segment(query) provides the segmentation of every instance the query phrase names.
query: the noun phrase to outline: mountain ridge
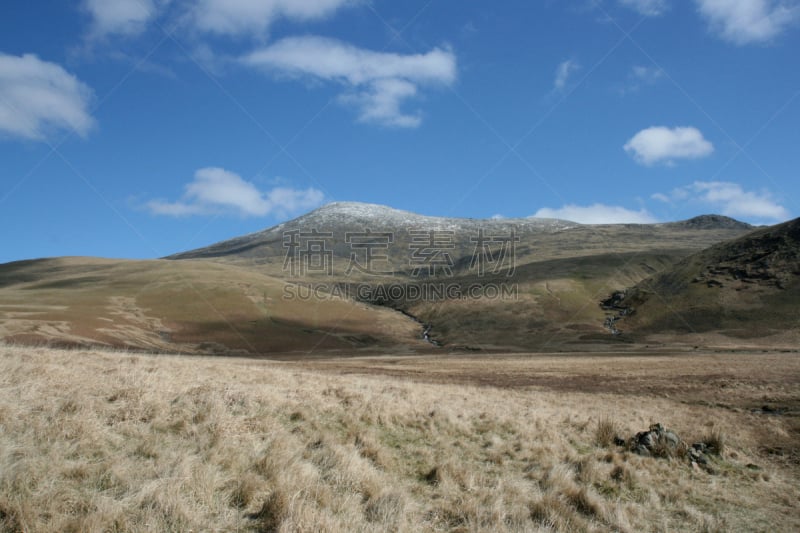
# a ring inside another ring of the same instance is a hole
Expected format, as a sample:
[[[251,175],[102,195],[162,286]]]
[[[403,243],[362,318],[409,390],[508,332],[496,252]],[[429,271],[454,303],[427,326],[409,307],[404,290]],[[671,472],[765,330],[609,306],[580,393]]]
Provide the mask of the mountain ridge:
[[[752,225],[721,215],[702,215],[681,221],[646,224],[619,223],[615,224],[584,224],[562,219],[528,217],[518,218],[464,218],[421,215],[383,205],[357,202],[332,202],[298,217],[255,232],[216,242],[209,245],[168,255],[164,259],[184,259],[220,257],[246,253],[262,245],[271,245],[280,250],[285,231],[306,230],[326,231],[334,227],[344,228],[344,233],[361,231],[367,229],[374,231],[421,229],[453,231],[476,231],[480,229],[495,231],[517,231],[528,234],[551,233],[580,228],[590,232],[594,228],[659,228],[693,230],[733,230],[742,231],[753,229]]]
[[[714,214],[706,214],[693,217],[689,219],[671,222],[661,223],[665,225],[670,225],[674,227],[685,227],[703,229],[707,229],[711,228],[716,229],[728,228],[747,229],[753,229],[755,226],[724,215]]]

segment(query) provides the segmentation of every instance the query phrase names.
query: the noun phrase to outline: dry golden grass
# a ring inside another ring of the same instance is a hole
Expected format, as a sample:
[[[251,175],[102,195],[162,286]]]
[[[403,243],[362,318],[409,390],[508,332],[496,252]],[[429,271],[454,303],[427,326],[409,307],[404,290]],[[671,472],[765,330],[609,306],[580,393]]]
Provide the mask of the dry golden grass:
[[[547,390],[543,387],[498,388],[460,383],[421,383],[408,378],[350,375],[288,363],[201,357],[154,356],[0,346],[0,531],[696,531],[788,531],[800,529],[798,466],[780,457],[759,455],[758,431],[790,431],[781,418],[639,394]],[[715,475],[692,469],[685,460],[639,457],[619,448],[596,444],[598,428],[605,423],[626,437],[657,420],[676,430],[688,441],[725,436],[721,457],[712,459]],[[486,361],[487,372],[497,372],[504,363]]]
[[[603,417],[598,421],[595,436],[595,443],[601,446],[608,447],[615,443],[615,439],[620,438],[616,422],[611,417]]]

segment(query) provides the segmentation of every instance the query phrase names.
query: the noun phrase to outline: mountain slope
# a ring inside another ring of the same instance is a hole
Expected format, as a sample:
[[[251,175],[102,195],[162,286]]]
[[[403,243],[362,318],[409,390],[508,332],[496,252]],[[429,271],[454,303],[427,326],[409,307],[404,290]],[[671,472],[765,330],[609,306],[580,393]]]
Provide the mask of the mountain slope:
[[[767,336],[800,331],[800,218],[771,227],[758,229],[738,239],[716,245],[688,257],[662,272],[644,280],[634,286],[615,302],[618,307],[635,310],[632,315],[622,321],[622,328],[636,334],[642,335],[668,331],[691,333],[717,332],[737,338],[762,338]]]
[[[85,258],[58,258],[11,263],[0,266],[0,337],[10,342],[75,346],[99,345],[139,350],[207,354],[273,354],[285,352],[356,351],[363,349],[391,350],[401,345],[411,350],[428,346],[420,338],[420,325],[399,313],[340,298],[332,298],[321,292],[305,294],[303,298],[285,299],[285,282],[253,271],[211,262],[133,261]]]

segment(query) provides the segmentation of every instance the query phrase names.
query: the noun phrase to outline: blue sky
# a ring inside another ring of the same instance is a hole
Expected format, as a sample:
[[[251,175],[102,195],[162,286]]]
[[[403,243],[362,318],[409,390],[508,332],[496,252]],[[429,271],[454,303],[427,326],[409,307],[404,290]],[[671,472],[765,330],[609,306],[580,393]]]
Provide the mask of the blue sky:
[[[264,228],[333,200],[372,202],[431,215],[483,218],[545,216],[588,222],[641,222],[678,220],[705,213],[720,213],[757,224],[777,223],[800,214],[800,2],[793,0],[584,0],[569,1],[383,0],[87,0],[79,2],[6,0],[0,11],[0,262],[45,256],[80,255],[138,258],[158,257]]]

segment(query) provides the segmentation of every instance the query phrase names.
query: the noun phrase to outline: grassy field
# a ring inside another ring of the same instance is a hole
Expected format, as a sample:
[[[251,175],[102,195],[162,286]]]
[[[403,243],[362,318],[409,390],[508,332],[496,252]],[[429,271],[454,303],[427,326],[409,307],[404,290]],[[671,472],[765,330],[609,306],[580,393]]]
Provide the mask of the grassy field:
[[[794,353],[662,354],[658,355],[375,358],[287,362],[0,346],[0,531],[800,531],[798,440],[798,403],[800,399],[800,358]],[[689,443],[704,439],[722,442],[722,454],[711,458],[710,471],[692,467],[684,456],[665,459],[638,456],[609,441],[616,434],[627,438],[655,422],[664,423]]]

